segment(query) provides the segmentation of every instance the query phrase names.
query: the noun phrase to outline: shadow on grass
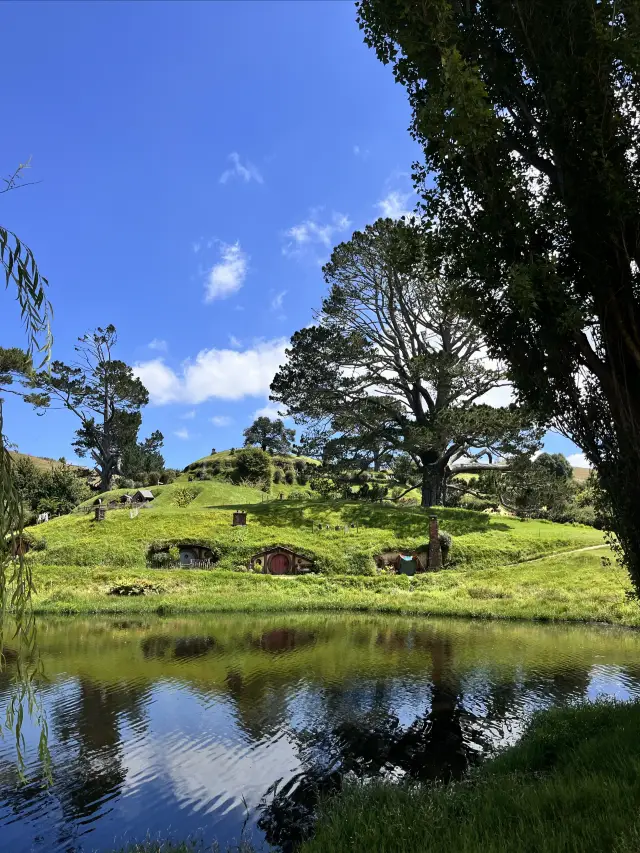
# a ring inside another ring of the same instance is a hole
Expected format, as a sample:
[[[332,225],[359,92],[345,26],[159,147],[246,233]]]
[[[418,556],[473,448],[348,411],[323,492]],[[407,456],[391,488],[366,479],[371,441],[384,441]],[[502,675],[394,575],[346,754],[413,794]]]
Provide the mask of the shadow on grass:
[[[418,507],[402,507],[386,504],[334,500],[324,501],[299,501],[277,500],[258,504],[230,504],[207,507],[211,509],[230,511],[243,509],[249,513],[251,522],[272,527],[291,527],[295,528],[310,527],[312,523],[358,525],[358,527],[391,531],[397,536],[424,536],[428,538],[429,516],[433,514],[437,515],[441,528],[455,536],[492,531],[508,531],[512,528],[505,523],[497,522],[486,514],[465,510],[436,507],[430,509]]]

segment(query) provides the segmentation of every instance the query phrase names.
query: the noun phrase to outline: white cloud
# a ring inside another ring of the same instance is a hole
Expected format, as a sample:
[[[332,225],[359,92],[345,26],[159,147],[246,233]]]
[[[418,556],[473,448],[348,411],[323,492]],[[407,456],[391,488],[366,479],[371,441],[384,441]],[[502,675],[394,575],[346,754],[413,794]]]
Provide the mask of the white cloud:
[[[190,436],[188,430],[185,428],[180,428],[174,432],[174,435],[179,438],[184,440],[188,440]]]
[[[220,183],[225,184],[231,179],[237,178],[247,183],[254,181],[263,185],[263,178],[257,167],[248,161],[244,165],[241,161],[238,152],[232,152],[228,158],[231,162],[232,166],[223,172],[219,178]]]
[[[161,339],[154,338],[148,345],[148,349],[155,350],[161,352],[167,352],[168,348],[168,344],[165,340]]]
[[[495,408],[505,407],[516,401],[513,392],[513,386],[509,383],[506,385],[495,387],[474,401],[477,404],[486,404]]]
[[[231,425],[233,422],[232,418],[225,416],[213,416],[210,420],[213,425],[217,427],[223,427]]]
[[[568,456],[567,459],[570,464],[574,467],[590,468],[593,466],[583,453],[576,453]]]
[[[271,311],[277,311],[281,310],[283,302],[284,297],[288,291],[284,290],[278,293],[272,298],[271,303]]]
[[[242,345],[242,341],[235,336],[231,334],[230,336],[229,334],[229,343],[231,347],[236,348],[240,348]]]
[[[253,415],[253,418],[262,417],[267,417],[271,419],[279,419],[284,416],[280,416],[279,406],[275,404],[271,404],[267,403],[264,407],[256,410]]]
[[[249,257],[241,248],[239,241],[233,244],[221,244],[221,260],[210,269],[205,284],[205,302],[210,302],[216,299],[224,299],[236,292],[241,288],[246,277]]]
[[[379,201],[376,206],[380,211],[381,215],[386,218],[398,219],[404,216],[411,216],[416,215],[409,208],[409,201],[413,195],[412,191],[404,192],[396,190],[389,192],[387,196]]]
[[[278,368],[284,361],[284,352],[289,343],[286,337],[257,343],[247,350],[215,349],[203,350],[197,354],[194,360],[185,362],[178,374],[160,359],[136,364],[133,369],[148,390],[152,404],[160,405],[176,403],[198,404],[210,399],[238,400],[250,396],[267,396],[271,382]]]
[[[300,255],[305,251],[314,247],[321,246],[329,249],[334,243],[337,235],[346,231],[351,226],[351,222],[347,215],[334,212],[328,221],[323,223],[319,220],[319,211],[312,211],[310,217],[302,222],[293,226],[284,233],[288,241],[283,248],[283,254],[290,256]]]
[[[181,418],[187,420],[195,419],[196,413],[195,409],[191,409],[193,410],[188,411],[181,415]]]

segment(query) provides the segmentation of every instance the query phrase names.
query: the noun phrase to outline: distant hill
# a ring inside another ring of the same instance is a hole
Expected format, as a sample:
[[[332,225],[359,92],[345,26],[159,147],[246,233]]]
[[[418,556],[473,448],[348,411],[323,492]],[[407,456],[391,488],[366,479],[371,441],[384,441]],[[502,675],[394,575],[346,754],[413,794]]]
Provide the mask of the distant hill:
[[[31,460],[38,470],[48,470],[53,466],[57,466],[61,464],[59,459],[55,459],[47,457],[36,456],[15,451],[10,451],[10,454],[14,460],[25,459]],[[66,463],[71,467],[82,473],[89,473],[91,469],[71,463]]]

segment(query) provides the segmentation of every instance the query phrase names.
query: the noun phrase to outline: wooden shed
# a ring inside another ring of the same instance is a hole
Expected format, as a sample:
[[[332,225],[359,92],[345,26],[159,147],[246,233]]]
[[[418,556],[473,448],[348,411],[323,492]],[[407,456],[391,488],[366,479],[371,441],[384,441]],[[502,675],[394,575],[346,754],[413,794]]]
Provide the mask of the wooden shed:
[[[153,501],[154,497],[153,493],[147,489],[139,489],[133,496],[133,503],[147,503]]]
[[[285,547],[275,546],[264,550],[252,556],[250,560],[250,567],[255,571],[262,571],[263,573],[283,575],[300,574],[305,574],[313,570],[313,561],[305,556]]]

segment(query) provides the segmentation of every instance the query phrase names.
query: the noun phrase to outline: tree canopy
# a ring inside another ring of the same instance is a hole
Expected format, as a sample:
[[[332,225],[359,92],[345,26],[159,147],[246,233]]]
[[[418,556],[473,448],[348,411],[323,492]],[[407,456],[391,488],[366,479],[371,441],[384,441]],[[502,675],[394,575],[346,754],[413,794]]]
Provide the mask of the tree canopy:
[[[506,383],[506,374],[488,360],[482,336],[475,325],[462,317],[454,302],[455,288],[434,265],[430,244],[420,225],[381,219],[336,248],[323,271],[330,291],[317,315],[317,323],[294,334],[285,364],[277,373],[271,386],[272,398],[285,404],[295,420],[311,429],[306,444],[322,444],[325,461],[332,458],[367,466],[382,454],[410,461],[421,482],[423,505],[442,504],[451,466],[463,457],[490,458],[526,448],[533,451],[539,438],[527,412],[515,405],[500,408],[489,405],[481,399],[492,390]]]
[[[254,421],[252,425],[244,430],[245,446],[259,446],[262,450],[272,453],[290,453],[296,430],[287,428],[281,419],[271,419],[266,416],[259,416]]]
[[[79,359],[72,366],[55,360],[49,370],[39,372],[31,382],[41,393],[34,401],[38,405],[49,405],[56,402],[73,413],[81,421],[73,446],[80,457],[90,456],[93,460],[100,477],[100,491],[109,491],[114,476],[121,473],[121,463],[123,452],[135,444],[141,421],[140,409],[148,402],[148,392],[140,380],[134,376],[131,367],[113,357],[113,350],[117,343],[117,334],[114,325],[109,325],[86,334],[79,339],[75,350]],[[41,394],[47,395],[42,401]]]
[[[424,151],[424,160],[413,169],[422,201],[422,214],[440,240],[452,274],[459,278],[467,309],[482,329],[492,354],[505,360],[522,399],[536,408],[579,445],[598,470],[613,513],[613,526],[623,547],[636,585],[640,586],[640,377],[640,160],[638,156],[640,99],[640,0],[480,0],[471,4],[457,0],[360,0],[357,13],[367,41],[407,89],[413,113],[412,132]]]

